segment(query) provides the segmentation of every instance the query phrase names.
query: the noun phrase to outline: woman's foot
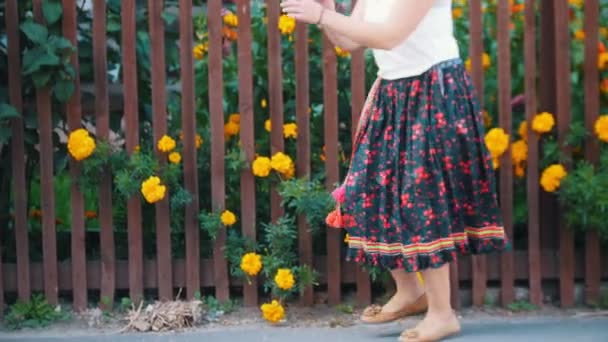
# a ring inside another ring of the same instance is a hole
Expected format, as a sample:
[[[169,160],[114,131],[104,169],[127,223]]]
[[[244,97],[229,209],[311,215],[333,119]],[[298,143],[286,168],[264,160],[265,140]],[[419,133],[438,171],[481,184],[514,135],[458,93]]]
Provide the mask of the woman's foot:
[[[404,293],[397,292],[384,306],[373,305],[365,309],[360,319],[365,323],[371,324],[388,323],[404,317],[426,312],[428,305],[425,293],[417,294],[414,296]]]
[[[460,323],[454,312],[442,314],[428,314],[416,327],[407,330],[402,333],[399,339],[400,342],[431,342],[440,341],[448,337],[456,335],[461,331]]]

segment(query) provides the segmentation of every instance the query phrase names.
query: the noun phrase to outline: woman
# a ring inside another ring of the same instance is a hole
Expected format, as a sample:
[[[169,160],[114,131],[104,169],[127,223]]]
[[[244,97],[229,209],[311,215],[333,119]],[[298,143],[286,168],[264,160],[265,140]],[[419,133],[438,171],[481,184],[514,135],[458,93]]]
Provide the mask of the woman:
[[[426,316],[417,326],[402,333],[400,341],[437,341],[460,332],[460,324],[450,304],[449,263],[455,261],[458,254],[480,254],[504,249],[507,245],[497,202],[493,169],[483,138],[484,132],[482,115],[469,77],[463,67],[453,32],[450,0],[358,0],[350,17],[335,12],[334,0],[283,0],[283,12],[299,21],[318,25],[336,45],[345,49],[372,48],[379,71],[378,79],[371,90],[358,127],[349,171],[343,185],[334,194],[339,204],[338,212],[328,220],[347,229],[349,234],[349,257],[357,262],[389,268],[398,288],[396,294],[382,307],[371,306],[364,311],[362,321],[369,323],[383,323],[426,311]],[[415,272],[422,272],[425,288],[418,282]]]

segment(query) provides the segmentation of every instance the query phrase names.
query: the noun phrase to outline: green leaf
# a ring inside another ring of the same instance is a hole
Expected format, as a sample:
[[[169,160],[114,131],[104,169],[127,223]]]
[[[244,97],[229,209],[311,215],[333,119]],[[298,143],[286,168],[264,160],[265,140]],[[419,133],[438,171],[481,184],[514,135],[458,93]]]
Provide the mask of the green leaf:
[[[40,71],[32,73],[32,79],[36,88],[41,88],[47,85],[51,77],[51,73],[47,71]]]
[[[9,140],[11,136],[12,132],[10,128],[8,127],[0,126],[0,145],[2,145],[6,144]]]
[[[0,103],[0,120],[6,120],[14,118],[19,117],[19,113],[16,108],[8,104],[4,103]]]
[[[46,21],[49,25],[51,25],[58,21],[61,17],[63,13],[62,9],[62,5],[60,1],[56,0],[44,0],[42,6],[43,14]]]
[[[61,102],[67,102],[71,97],[74,92],[74,82],[69,80],[60,80],[54,85],[53,89],[53,93],[56,99],[60,101]]]
[[[20,26],[21,30],[28,38],[30,40],[34,43],[38,44],[42,44],[47,41],[48,36],[48,32],[47,28],[30,20],[25,22]]]
[[[23,60],[23,74],[28,75],[40,70],[41,66],[55,66],[59,65],[61,61],[60,61],[59,57],[53,54],[50,54],[40,48],[36,48],[27,51],[24,55]]]

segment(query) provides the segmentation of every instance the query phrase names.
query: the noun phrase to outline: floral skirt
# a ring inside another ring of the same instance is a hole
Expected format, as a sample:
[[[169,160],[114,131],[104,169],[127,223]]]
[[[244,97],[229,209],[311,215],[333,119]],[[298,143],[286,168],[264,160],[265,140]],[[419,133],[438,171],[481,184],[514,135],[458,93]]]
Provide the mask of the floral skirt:
[[[471,80],[464,68],[461,59],[440,63],[421,75],[397,80],[377,80],[368,98],[358,127],[349,171],[342,186],[338,189],[338,225],[347,230],[349,247],[348,258],[360,263],[393,269],[402,268],[409,272],[439,267],[456,259],[459,254],[479,254],[507,249],[508,244],[501,220],[496,191],[495,176],[489,153],[484,143],[484,129],[482,115]]]

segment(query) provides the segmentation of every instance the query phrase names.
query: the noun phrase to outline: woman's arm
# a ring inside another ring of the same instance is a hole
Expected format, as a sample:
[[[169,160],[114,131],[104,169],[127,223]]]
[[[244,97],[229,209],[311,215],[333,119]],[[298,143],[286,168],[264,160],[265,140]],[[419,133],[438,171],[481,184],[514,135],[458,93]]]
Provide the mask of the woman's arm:
[[[332,30],[328,26],[322,27],[323,31],[334,45],[338,46],[345,50],[351,51],[356,50],[362,47],[361,45],[346,37]],[[365,5],[364,4],[366,0],[358,0],[350,16],[351,18],[359,20],[363,20],[364,12]],[[326,9],[331,11],[335,11],[335,5],[334,0],[325,0],[320,3],[324,5]]]
[[[381,23],[368,23],[361,19],[346,16],[331,10],[324,9],[322,5],[313,0],[285,0],[281,4],[285,12],[299,21],[315,24],[317,23],[334,32],[345,37],[362,46],[370,48],[390,50],[402,42],[413,32],[424,17],[433,6],[433,0],[423,0],[409,1],[398,0],[393,3],[388,20]]]

